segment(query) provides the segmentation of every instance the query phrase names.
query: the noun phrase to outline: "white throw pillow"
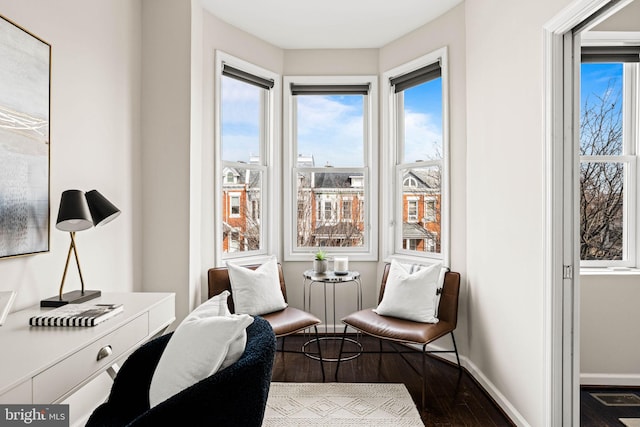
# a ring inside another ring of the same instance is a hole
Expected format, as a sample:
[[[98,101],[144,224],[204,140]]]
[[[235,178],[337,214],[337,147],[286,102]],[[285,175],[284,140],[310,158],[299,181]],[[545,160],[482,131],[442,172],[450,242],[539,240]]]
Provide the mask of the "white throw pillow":
[[[412,273],[399,262],[392,260],[382,300],[374,311],[378,314],[400,318],[425,323],[437,323],[436,310],[436,302],[439,298],[437,291],[440,286],[440,280],[442,267],[440,263],[422,268]]]
[[[198,316],[202,317],[209,316],[227,316],[231,315],[231,314],[228,308],[228,299],[230,292],[226,290],[219,294],[212,297],[204,302],[190,313],[188,317]]]
[[[271,257],[269,260],[255,270],[233,264],[229,262],[227,263],[232,291],[235,310],[236,313],[250,314],[255,316],[270,313],[281,310],[288,307],[281,290],[277,262],[275,257]]]
[[[202,318],[210,316],[230,316],[232,315],[228,308],[228,299],[230,292],[226,290],[206,301],[189,314],[189,318]],[[226,368],[237,361],[242,355],[246,346],[246,331],[229,344],[229,348],[226,356],[219,370]]]
[[[227,304],[228,290],[202,304],[183,320],[171,337],[160,359],[152,378],[149,393],[149,402],[152,407],[220,370],[236,362],[243,354],[246,344],[246,329],[253,321],[253,317],[245,314],[228,314]]]

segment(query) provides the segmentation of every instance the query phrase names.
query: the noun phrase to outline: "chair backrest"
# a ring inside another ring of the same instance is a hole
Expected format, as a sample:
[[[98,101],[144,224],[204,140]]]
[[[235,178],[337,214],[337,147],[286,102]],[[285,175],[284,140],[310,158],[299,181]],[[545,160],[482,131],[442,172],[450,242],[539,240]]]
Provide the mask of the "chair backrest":
[[[457,325],[458,302],[460,282],[460,274],[456,272],[452,272],[448,271],[445,275],[443,287],[438,308],[438,320],[445,321],[451,323],[454,329]],[[382,300],[391,264],[387,263],[385,266],[383,273],[379,296],[379,302]]]
[[[228,305],[230,312],[234,313],[234,307],[232,290],[228,271],[228,267],[219,267],[215,268],[208,269],[208,299],[226,290],[228,290],[231,294],[228,300]],[[286,288],[281,264],[278,262],[278,271],[281,290],[286,303],[287,300]],[[253,270],[257,269],[261,265],[250,265],[245,267]]]

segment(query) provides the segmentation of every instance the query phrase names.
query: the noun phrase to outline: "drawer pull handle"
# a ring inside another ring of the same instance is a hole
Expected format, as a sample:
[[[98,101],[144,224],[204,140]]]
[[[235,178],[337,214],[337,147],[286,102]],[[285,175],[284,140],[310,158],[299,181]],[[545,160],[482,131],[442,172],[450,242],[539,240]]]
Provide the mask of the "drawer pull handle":
[[[112,347],[109,345],[107,345],[99,350],[97,357],[97,361],[99,361],[104,358],[107,357],[112,354]]]

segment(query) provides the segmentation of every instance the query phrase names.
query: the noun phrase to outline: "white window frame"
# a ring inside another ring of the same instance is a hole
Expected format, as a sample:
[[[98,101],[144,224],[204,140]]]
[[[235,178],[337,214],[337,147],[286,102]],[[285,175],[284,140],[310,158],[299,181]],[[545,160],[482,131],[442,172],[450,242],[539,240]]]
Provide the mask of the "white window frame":
[[[637,218],[640,211],[640,188],[638,184],[640,163],[640,63],[624,63],[623,68],[623,151],[622,155],[604,156],[580,156],[580,163],[587,162],[602,162],[623,163],[625,166],[623,200],[623,252],[621,260],[580,260],[580,267],[586,269],[609,268],[640,268],[640,229]],[[640,32],[606,32],[590,31],[582,35],[582,46],[621,46],[629,43],[640,44]]]
[[[227,259],[242,259],[243,263],[257,263],[266,260],[270,254],[279,254],[280,218],[278,214],[281,202],[279,189],[280,187],[280,145],[281,75],[216,49],[215,56],[214,95],[214,186],[215,224],[214,228],[215,256],[215,265],[223,265]],[[264,102],[265,109],[263,117],[264,133],[261,137],[260,148],[261,164],[222,162],[221,109],[221,96],[222,70],[225,63],[235,68],[263,78],[274,80],[274,86],[266,92]],[[223,214],[222,210],[223,190],[223,172],[226,166],[262,172],[260,206],[263,211],[259,215],[261,226],[260,249],[233,253],[223,253]]]
[[[325,196],[320,198],[319,203],[319,211],[317,217],[324,223],[335,223],[334,205],[334,201],[330,198]]]
[[[340,211],[340,220],[343,222],[352,222],[353,214],[353,198],[348,196],[344,196],[346,197],[342,197],[340,202],[341,206]],[[349,215],[345,215],[345,206],[349,205],[348,214]]]
[[[309,261],[316,249],[309,247],[297,247],[296,229],[297,209],[296,197],[297,193],[297,161],[295,101],[290,89],[291,84],[329,85],[368,84],[370,88],[363,107],[364,121],[364,138],[363,145],[364,155],[362,168],[319,167],[313,168],[305,168],[305,171],[315,172],[346,173],[351,172],[355,169],[362,169],[364,180],[367,184],[364,190],[364,212],[359,213],[363,215],[364,229],[364,245],[360,247],[329,247],[325,249],[331,254],[348,255],[352,261],[378,261],[378,215],[376,214],[378,206],[378,174],[377,131],[378,115],[377,111],[378,95],[377,83],[379,78],[375,76],[283,76],[283,93],[284,189],[284,213],[283,224],[290,224],[284,227],[284,260],[289,261]]]
[[[407,222],[415,223],[419,221],[419,197],[415,196],[407,196],[406,200],[407,206]],[[415,208],[415,214],[411,214],[411,207]]]
[[[410,187],[417,187],[417,180],[413,177],[410,176],[410,177],[405,178],[403,182],[403,186]]]
[[[228,205],[229,218],[240,218],[241,216],[241,193],[237,192],[229,192],[228,195],[228,199],[229,207]],[[238,204],[238,212],[237,214],[232,212],[232,210],[234,206],[233,200],[237,200]]]
[[[430,196],[426,196],[424,200],[424,217],[426,222],[432,222],[436,221],[437,217],[437,198]],[[433,203],[433,211],[428,207]]]
[[[395,258],[409,262],[432,263],[441,262],[448,267],[450,262],[450,167],[449,92],[448,47],[442,47],[421,57],[384,72],[382,76],[381,92],[382,106],[382,134],[383,142],[381,146],[382,168],[381,185],[383,189],[381,202],[382,234],[383,250],[382,255],[385,260]],[[439,254],[435,253],[412,251],[403,249],[402,228],[402,204],[397,203],[398,195],[402,198],[403,186],[403,171],[409,168],[430,166],[432,162],[400,163],[403,148],[398,136],[396,95],[390,84],[390,79],[424,67],[440,60],[442,89],[442,147],[440,216],[441,245]]]

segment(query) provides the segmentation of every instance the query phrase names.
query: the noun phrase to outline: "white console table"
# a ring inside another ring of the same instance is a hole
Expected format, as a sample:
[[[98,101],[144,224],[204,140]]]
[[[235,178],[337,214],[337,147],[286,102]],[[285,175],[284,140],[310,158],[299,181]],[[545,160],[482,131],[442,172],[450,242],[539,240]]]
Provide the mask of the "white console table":
[[[29,327],[29,318],[53,309],[35,306],[10,314],[0,329],[0,404],[47,404],[60,402],[97,376],[106,371],[119,359],[129,354],[146,341],[163,332],[175,319],[175,295],[171,293],[103,293],[101,297],[90,301],[94,303],[122,303],[125,311],[93,327]]]

